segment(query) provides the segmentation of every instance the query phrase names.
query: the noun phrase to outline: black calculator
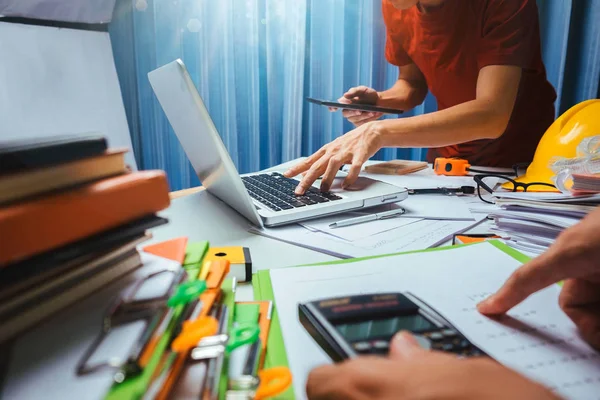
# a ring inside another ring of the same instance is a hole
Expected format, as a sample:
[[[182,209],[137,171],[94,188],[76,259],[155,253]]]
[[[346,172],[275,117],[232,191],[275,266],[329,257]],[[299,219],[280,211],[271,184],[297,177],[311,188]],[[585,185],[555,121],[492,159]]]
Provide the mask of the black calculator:
[[[483,352],[472,343],[437,312],[415,296],[409,293],[384,293],[333,298],[299,304],[299,318],[302,325],[332,360],[338,361],[363,355],[387,355],[389,350],[389,342],[398,331],[410,331],[423,348],[453,353],[461,357],[486,356]]]

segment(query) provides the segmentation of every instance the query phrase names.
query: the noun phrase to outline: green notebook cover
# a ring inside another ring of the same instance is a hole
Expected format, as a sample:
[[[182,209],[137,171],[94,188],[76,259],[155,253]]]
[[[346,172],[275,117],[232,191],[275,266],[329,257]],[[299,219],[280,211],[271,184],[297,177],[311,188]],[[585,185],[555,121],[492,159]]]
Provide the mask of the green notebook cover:
[[[253,275],[253,283],[254,298],[258,301],[273,301],[273,312],[265,359],[265,368],[269,368],[277,366],[289,366],[285,349],[283,337],[274,297],[269,270],[262,270]],[[352,263],[367,260],[407,254],[441,251],[450,251],[456,248],[461,247],[481,245],[485,243],[476,243],[471,244],[443,247],[408,252],[342,260],[308,265],[303,266],[320,266]],[[516,250],[499,241],[492,240],[485,242],[491,244],[520,262],[524,263],[528,262],[530,258]],[[292,385],[286,392],[274,398],[278,399],[294,399],[294,391]]]

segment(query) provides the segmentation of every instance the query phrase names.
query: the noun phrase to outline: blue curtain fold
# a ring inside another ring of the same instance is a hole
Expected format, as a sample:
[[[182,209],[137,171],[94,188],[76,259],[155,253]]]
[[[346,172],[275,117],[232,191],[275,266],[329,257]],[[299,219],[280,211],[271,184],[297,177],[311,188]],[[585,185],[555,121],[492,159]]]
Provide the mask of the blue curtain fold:
[[[305,102],[306,97],[336,99],[351,86],[366,85],[380,90],[391,86],[398,76],[397,68],[388,64],[384,57],[385,29],[381,15],[381,0],[119,0],[110,27],[115,57],[138,165],[144,169],[166,169],[173,191],[200,184],[148,84],[147,73],[157,67],[178,58],[183,59],[240,173],[259,170],[312,152],[353,127],[338,113],[330,113],[327,109]],[[550,81],[558,91],[557,114],[562,113],[573,104],[600,95],[600,0],[539,0],[543,53]],[[375,159],[424,159],[425,149],[383,149],[375,155]],[[436,101],[430,94],[424,103],[401,118],[436,111]]]

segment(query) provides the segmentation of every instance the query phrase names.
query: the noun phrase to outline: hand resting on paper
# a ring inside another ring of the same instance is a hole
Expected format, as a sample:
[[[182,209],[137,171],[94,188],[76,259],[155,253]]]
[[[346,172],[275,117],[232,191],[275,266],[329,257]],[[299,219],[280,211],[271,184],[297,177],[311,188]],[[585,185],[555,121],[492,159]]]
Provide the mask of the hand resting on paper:
[[[515,271],[499,291],[478,305],[479,311],[486,315],[496,315],[503,314],[524,300],[530,295],[548,286],[564,280],[564,284],[559,298],[560,306],[577,326],[583,338],[595,349],[600,350],[600,209],[597,209],[576,225],[564,231],[547,252]]]
[[[307,380],[307,397],[312,400],[325,400],[342,399],[351,400],[374,399],[456,399],[469,400],[492,399],[525,399],[552,400],[559,399],[545,387],[533,382],[487,358],[462,359],[446,354],[422,349],[411,335],[405,332],[397,335],[391,343],[389,357],[364,357],[351,360],[338,364],[320,367],[312,371]]]

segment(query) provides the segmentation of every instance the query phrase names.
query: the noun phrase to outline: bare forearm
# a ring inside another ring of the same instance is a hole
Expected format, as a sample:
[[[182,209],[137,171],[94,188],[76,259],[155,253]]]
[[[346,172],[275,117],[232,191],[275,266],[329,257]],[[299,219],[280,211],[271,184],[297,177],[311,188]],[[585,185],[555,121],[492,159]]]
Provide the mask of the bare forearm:
[[[494,139],[500,137],[506,129],[511,113],[496,110],[492,104],[479,100],[474,100],[441,111],[409,118],[378,121],[376,128],[380,134],[382,147],[440,147],[482,139]]]
[[[379,97],[377,104],[382,107],[386,107],[407,110],[411,110],[422,103],[427,93],[427,89],[426,85],[414,82],[408,81],[404,79],[400,79],[389,89],[378,93]]]

